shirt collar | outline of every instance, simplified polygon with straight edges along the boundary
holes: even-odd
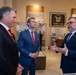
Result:
[[[9,29],[6,25],[1,22],[0,23],[8,32]]]
[[[76,30],[72,32],[72,36],[76,31]]]
[[[28,29],[31,34],[32,30],[28,28]]]
[[[28,27],[28,29],[31,34],[32,30],[33,32],[36,30],[33,30],[29,29]]]

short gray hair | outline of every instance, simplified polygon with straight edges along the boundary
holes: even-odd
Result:
[[[11,10],[15,12],[16,14],[16,10],[12,8],[5,6],[3,7],[1,7],[0,10],[0,21],[3,17],[3,13],[4,14],[11,11]]]

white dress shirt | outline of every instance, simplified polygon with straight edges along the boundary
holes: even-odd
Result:
[[[8,31],[9,30],[8,26],[7,26],[1,22],[0,23],[4,28],[5,28],[10,35],[10,33]]]

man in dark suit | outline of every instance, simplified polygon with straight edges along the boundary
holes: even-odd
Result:
[[[8,30],[12,27],[13,27],[14,23],[15,25],[16,19],[16,14],[15,10],[9,7],[5,7],[7,6],[0,8],[0,75],[21,75],[22,71],[22,68],[20,64],[18,66],[19,60],[18,53],[16,44],[13,39],[11,34]]]
[[[61,47],[57,47],[55,42],[53,46],[49,46],[50,49],[54,51],[58,51],[58,52],[62,53],[61,62],[61,66],[60,66],[62,69],[63,73],[76,73],[76,17],[70,17],[68,20],[67,24],[66,24],[68,29],[70,33],[67,34],[64,39],[63,43]],[[70,36],[70,34],[71,34],[71,35]]]
[[[35,60],[37,57],[39,53],[40,48],[40,44],[39,37],[38,33],[33,30],[36,28],[36,19],[34,17],[30,17],[32,18],[29,18],[27,22],[28,28],[22,32],[20,34],[18,40],[18,49],[20,52],[20,63],[24,68],[23,73],[22,71],[22,75],[27,75],[28,73],[29,70],[29,75],[35,75],[36,64],[36,60]],[[33,35],[32,33],[33,31]]]

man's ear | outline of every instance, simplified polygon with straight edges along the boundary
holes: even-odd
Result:
[[[28,27],[30,23],[27,23]]]
[[[3,14],[3,18],[6,20],[8,17],[6,14]]]

